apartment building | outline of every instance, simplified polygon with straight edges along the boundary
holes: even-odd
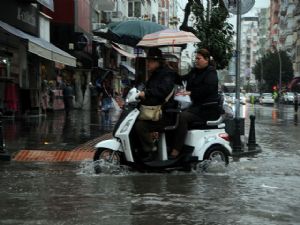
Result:
[[[299,0],[272,0],[270,8],[270,26],[269,28],[270,32],[269,36],[270,42],[271,47],[279,49],[286,51],[293,63],[294,74],[295,78],[300,76],[300,46],[299,48],[300,40],[300,18],[300,5]]]
[[[241,23],[241,67],[240,71],[241,84],[245,84],[249,82],[255,83],[255,77],[252,71],[257,59],[258,44],[258,17],[243,17]]]

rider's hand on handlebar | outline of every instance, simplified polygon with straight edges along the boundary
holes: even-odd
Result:
[[[145,92],[143,91],[141,91],[138,96],[138,98],[143,99],[145,98]]]
[[[192,92],[183,90],[175,94],[178,95],[183,95],[181,96],[191,95],[191,93]]]

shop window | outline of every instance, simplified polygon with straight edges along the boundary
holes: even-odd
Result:
[[[8,77],[7,67],[8,65],[8,60],[9,59],[0,57],[0,77]]]

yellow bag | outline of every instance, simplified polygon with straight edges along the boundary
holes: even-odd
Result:
[[[162,105],[152,106],[140,105],[140,109],[139,107],[140,113],[138,119],[142,120],[146,120],[157,121],[161,119],[162,115],[162,111],[161,109]]]

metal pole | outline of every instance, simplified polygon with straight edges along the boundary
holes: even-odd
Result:
[[[3,133],[2,118],[0,113],[0,161],[10,161],[11,158],[9,153],[5,150],[5,146]]]
[[[262,91],[263,87],[262,89],[263,85],[262,87],[263,83],[263,67],[262,56],[261,58],[261,71],[260,84],[260,94],[262,94],[263,90]]]
[[[242,151],[242,145],[240,135],[241,137],[241,122],[242,122],[240,118],[240,50],[241,30],[241,2],[242,1],[238,0],[236,1],[237,5],[237,31],[236,52],[236,89],[235,110],[235,117],[234,122],[235,130],[233,140],[233,151],[234,153],[238,153]]]
[[[241,32],[241,1],[239,0],[237,0],[237,32],[236,51],[236,97],[235,106],[236,108],[235,113],[235,117],[238,118],[240,117],[240,50]]]
[[[5,152],[4,141],[3,133],[2,126],[2,119],[0,115],[0,153],[4,153]]]
[[[279,59],[279,91],[278,98],[280,101],[279,97],[281,97],[282,83],[282,64],[280,52],[278,49],[277,51]],[[280,102],[279,100],[278,103]]]

